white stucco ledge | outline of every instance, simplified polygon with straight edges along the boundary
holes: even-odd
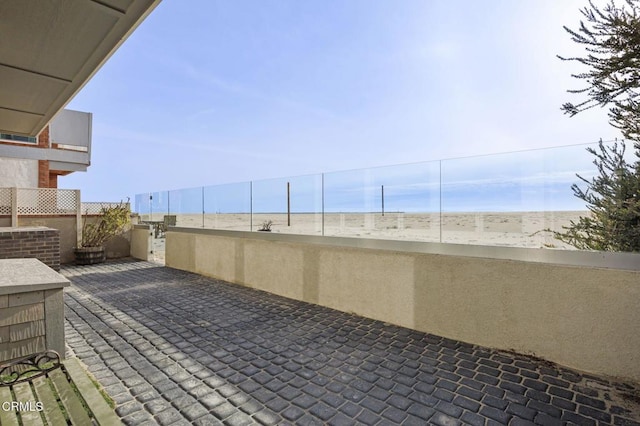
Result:
[[[27,258],[25,259],[0,259],[0,295],[55,289],[66,287],[70,285],[70,281],[37,259],[33,258]]]

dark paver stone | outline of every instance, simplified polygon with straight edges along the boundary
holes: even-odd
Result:
[[[278,397],[276,397],[265,403],[266,407],[276,412],[279,412],[288,406],[289,404],[287,401],[282,398]]]
[[[533,426],[536,424],[535,423],[529,420],[527,420],[519,418],[513,418],[510,423],[510,426]]]
[[[520,404],[511,403],[507,408],[507,412],[516,416],[520,418],[532,421],[536,417],[537,411],[531,408],[524,406]]]
[[[443,389],[437,389],[432,395],[437,398],[441,400],[443,400],[449,402],[453,401],[453,400],[455,396],[453,393]]]
[[[545,392],[536,390],[534,389],[530,389],[526,391],[525,396],[526,396],[535,400],[546,403],[550,402],[551,398],[550,395]]]
[[[509,403],[503,399],[494,397],[495,396],[489,395],[485,395],[483,399],[482,400],[483,403],[491,407],[492,407],[496,408],[500,410],[504,410],[507,406]]]
[[[459,418],[463,412],[463,409],[453,404],[441,401],[435,406],[435,410],[442,412],[450,416],[455,418]]]
[[[294,406],[289,406],[288,408],[281,412],[282,417],[286,419],[291,421],[295,421],[296,420],[304,415],[304,410],[298,407]]]
[[[575,413],[565,412],[562,417],[562,421],[569,422],[582,426],[593,426],[597,424],[596,421]]]
[[[330,426],[351,426],[356,425],[356,421],[353,419],[341,413],[338,413],[338,414],[330,419],[327,423]]]
[[[548,384],[537,380],[529,379],[528,378],[523,381],[523,385],[530,388],[540,391],[546,391],[548,387]]]
[[[586,396],[578,394],[577,394],[575,398],[575,401],[580,404],[584,404],[598,409],[604,409],[605,407],[605,402],[601,400],[596,399]]]
[[[526,387],[518,384],[506,381],[499,383],[499,385],[501,388],[517,394],[523,395],[526,393],[527,389]]]
[[[484,406],[480,409],[479,413],[502,424],[508,424],[511,417],[511,415],[502,410],[492,407]]]
[[[492,376],[485,374],[480,373],[475,376],[475,380],[476,380],[483,383],[491,385],[496,385],[499,383],[499,379],[493,376]]]
[[[471,399],[467,398],[463,396],[456,396],[453,401],[453,403],[457,406],[473,412],[477,412],[478,411],[480,407],[480,403],[477,402]]]
[[[445,414],[436,412],[429,420],[429,424],[434,424],[440,426],[457,426],[462,423],[458,420]]]
[[[483,393],[477,390],[466,387],[460,387],[457,391],[457,393],[465,396],[478,401],[481,400],[484,395]]]
[[[336,415],[338,411],[321,402],[319,402],[313,406],[309,409],[309,413],[320,419],[325,422],[335,415]]]
[[[411,400],[401,397],[402,396],[392,395],[386,402],[386,403],[395,407],[401,410],[404,410],[410,406],[412,402]]]
[[[171,407],[171,404],[162,398],[158,398],[147,402],[144,406],[147,411],[154,415],[163,411]]]
[[[611,423],[611,415],[600,410],[595,409],[589,406],[580,406],[578,412],[583,415],[594,419],[600,421],[607,423]]]
[[[253,419],[257,420],[261,424],[267,426],[275,425],[281,423],[282,419],[280,416],[273,413],[267,410],[262,410],[252,415]]]
[[[184,420],[185,420],[182,414],[177,411],[178,410],[172,409],[168,409],[161,412],[154,416],[154,419],[161,425],[172,425]]]
[[[402,410],[393,407],[389,407],[382,413],[382,417],[383,417],[397,424],[400,424],[407,416],[407,414]]]
[[[368,410],[364,410],[356,417],[356,421],[361,424],[368,425],[372,425],[380,423],[381,417]]]
[[[362,407],[351,402],[347,402],[340,407],[339,410],[340,411],[348,415],[353,418],[354,417],[363,410]]]
[[[552,405],[561,409],[571,411],[575,411],[576,409],[576,404],[567,400],[560,398],[556,397],[552,397],[551,403]],[[614,409],[612,406],[611,412],[613,413]]]
[[[572,400],[574,396],[573,392],[567,389],[562,388],[555,386],[550,386],[548,390],[549,394],[558,396],[567,400]]]
[[[477,414],[469,412],[465,412],[461,417],[461,420],[466,424],[474,426],[484,426],[485,424],[485,418]]]
[[[435,412],[433,408],[418,403],[414,403],[407,409],[407,413],[420,418],[424,421],[428,420]]]
[[[308,395],[304,394],[292,400],[292,403],[304,409],[307,409],[312,406],[316,403],[317,399]]]
[[[140,405],[133,401],[132,401],[125,404],[121,405],[116,408],[116,413],[121,417],[125,417],[137,411],[139,411],[143,408]]]
[[[543,412],[555,418],[559,418],[562,414],[562,410],[559,409],[549,404],[545,403],[535,400],[530,400],[527,406],[530,408],[535,410],[539,412]]]
[[[385,409],[389,406],[381,401],[377,399],[370,397],[365,397],[360,403],[361,406],[370,410],[379,415]]]

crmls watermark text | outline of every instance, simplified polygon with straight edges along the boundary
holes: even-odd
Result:
[[[43,411],[43,403],[39,401],[26,401],[22,402],[14,401],[6,401],[1,404],[2,411],[13,411],[26,412]]]

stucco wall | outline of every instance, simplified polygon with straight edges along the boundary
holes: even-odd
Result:
[[[151,225],[139,225],[137,224],[132,226],[131,235],[131,256],[137,259],[144,260],[150,260],[152,253],[152,245],[153,231]]]
[[[74,250],[77,245],[77,225],[75,216],[61,216],[57,217],[45,216],[19,216],[19,226],[23,227],[44,226],[60,230],[60,263],[65,264],[75,262],[75,257]],[[128,257],[130,253],[131,230],[127,230],[121,235],[114,237],[105,244],[105,251],[107,258],[117,258]],[[98,220],[98,216],[92,217],[91,215],[88,219],[88,223]]]
[[[38,188],[38,160],[33,160],[6,158],[0,158],[0,187]]]
[[[166,235],[166,266],[190,271],[282,295],[470,343],[534,355],[574,368],[590,372],[640,380],[640,255],[574,252],[533,249],[499,249],[428,243],[409,243],[323,237],[307,237],[226,231],[212,231],[175,228]],[[629,271],[618,265],[630,265]]]

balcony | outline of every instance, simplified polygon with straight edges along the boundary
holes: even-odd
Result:
[[[34,141],[26,140],[4,140],[0,145],[0,157],[35,160],[50,160],[50,170],[55,171],[62,175],[77,171],[86,171],[90,164],[92,127],[92,113],[69,110],[62,110],[52,121],[49,126],[49,143],[44,146]]]

